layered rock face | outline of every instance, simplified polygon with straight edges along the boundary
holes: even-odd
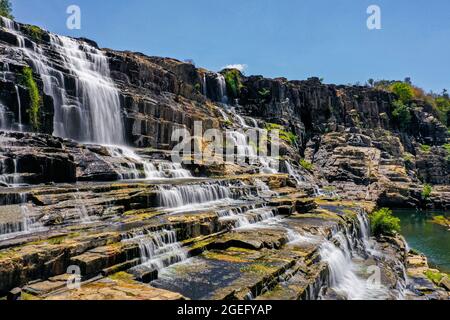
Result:
[[[413,268],[414,257],[401,237],[370,237],[368,215],[376,203],[396,207],[432,206],[445,209],[450,203],[449,168],[446,148],[447,130],[434,116],[426,104],[417,101],[411,128],[401,133],[392,120],[393,94],[367,87],[326,85],[317,79],[302,81],[245,76],[234,70],[215,73],[178,60],[99,48],[94,41],[62,37],[2,18],[0,32],[0,297],[31,299],[359,299],[449,299],[444,285],[434,284],[421,276],[429,268],[422,259],[420,272]],[[207,161],[181,165],[171,161],[171,150],[180,141],[171,137],[178,128],[194,134],[196,121],[202,124],[200,135],[208,129],[230,129],[224,136],[230,138],[234,155],[243,159],[241,163],[224,159],[211,163]],[[259,154],[260,146],[251,144],[242,132],[252,130],[259,132],[267,128],[281,129],[281,146],[277,157],[264,157]],[[367,266],[378,266],[382,275],[381,287],[374,293],[363,284],[371,275],[366,271],[356,274],[353,269],[367,270]],[[213,143],[198,135],[191,138],[196,147],[182,155],[189,160]],[[80,290],[71,290],[74,265],[79,272]],[[434,184],[425,205],[421,193],[424,183]],[[405,275],[408,262],[416,277],[410,281]],[[266,137],[269,147],[274,142]]]

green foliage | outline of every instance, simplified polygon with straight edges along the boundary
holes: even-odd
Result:
[[[281,125],[273,123],[266,123],[266,130],[271,131],[278,130],[280,139],[287,142],[292,145],[294,145],[297,141],[298,137],[293,133],[289,131],[286,131],[284,127]]]
[[[445,150],[447,154],[445,158],[449,166],[450,164],[450,144],[444,144],[443,147]]]
[[[420,150],[425,153],[429,153],[431,150],[431,146],[425,144],[421,144],[420,146]]]
[[[300,166],[304,168],[305,170],[312,171],[314,167],[314,165],[310,162],[304,159],[301,159],[299,162]]]
[[[392,215],[392,211],[387,208],[382,208],[374,212],[373,212],[370,218],[371,222],[371,228],[372,232],[375,236],[384,235],[393,235],[401,231],[400,224],[400,219]]]
[[[0,16],[2,16],[6,17],[10,19],[14,19],[13,15],[12,14],[12,7],[10,1],[11,0],[0,0]]]
[[[448,144],[444,144],[443,147],[446,151],[448,155],[449,154],[450,156],[450,143],[446,143]]]
[[[446,96],[440,96],[435,98],[434,102],[437,110],[439,120],[445,125],[448,126],[450,125],[450,99]]]
[[[30,36],[33,40],[38,41],[42,41],[43,34],[43,30],[40,28],[36,26],[30,25],[26,25],[25,28],[26,31]]]
[[[398,96],[399,100],[403,103],[408,103],[414,96],[413,88],[410,84],[403,82],[396,82],[390,86],[390,90]]]
[[[31,68],[25,67],[22,72],[20,80],[21,84],[27,88],[29,92],[30,98],[30,105],[27,110],[28,114],[29,114],[30,122],[34,130],[39,131],[40,125],[41,125],[40,120],[40,108],[42,99],[39,93],[38,87],[33,77],[33,73]]]
[[[410,153],[406,152],[403,154],[403,158],[405,162],[405,163],[412,164],[414,160],[414,156]]]
[[[434,283],[438,285],[442,279],[442,278],[446,275],[437,271],[434,271],[429,269],[424,272],[425,276],[429,279]]]
[[[239,71],[235,69],[228,69],[223,73],[226,83],[228,96],[232,97],[233,98],[238,98],[240,94],[240,92],[243,86],[241,80],[241,75]]]
[[[201,93],[201,85],[198,83],[197,82],[194,86],[194,90],[198,93]]]
[[[266,88],[262,88],[262,89],[258,91],[259,96],[265,100],[266,99],[270,96],[271,92],[270,90]]]
[[[400,129],[404,130],[408,127],[411,121],[411,117],[410,108],[401,101],[397,100],[392,103],[392,104],[394,108],[392,112],[393,120],[396,122]]]
[[[432,186],[428,184],[425,184],[423,187],[421,195],[423,200],[428,200],[431,195],[432,191]]]

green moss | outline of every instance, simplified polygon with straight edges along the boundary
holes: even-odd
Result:
[[[31,294],[29,294],[25,292],[21,292],[21,300],[40,300],[39,298]]]
[[[393,235],[401,231],[400,224],[400,219],[392,215],[392,211],[387,208],[382,208],[374,212],[373,212],[370,218],[371,222],[371,229],[374,235],[378,236],[379,235]]]
[[[411,153],[405,152],[403,155],[403,159],[405,163],[409,163],[409,164],[413,163],[414,159],[414,157]]]
[[[109,276],[108,278],[117,281],[121,281],[131,283],[129,282],[134,282],[134,276],[126,272],[119,272]]]
[[[20,79],[21,84],[27,88],[29,92],[30,100],[30,104],[27,110],[30,120],[31,125],[35,131],[39,131],[41,125],[40,114],[40,108],[42,101],[37,84],[33,77],[33,73],[31,67],[25,67],[22,72]]]
[[[420,146],[420,150],[425,153],[429,153],[431,150],[431,146],[425,144],[421,144]]]
[[[425,184],[423,187],[421,195],[422,197],[422,199],[427,200],[430,198],[432,191],[432,186],[428,184]]]
[[[44,33],[42,29],[37,26],[31,25],[27,25],[24,27],[26,31],[30,36],[33,40],[38,41],[42,41],[43,35]]]
[[[225,79],[227,89],[227,93],[229,97],[234,98],[238,98],[243,87],[243,85],[241,79],[241,75],[239,71],[235,69],[229,69],[223,72],[223,74]]]
[[[434,283],[437,284],[439,284],[442,279],[442,278],[446,275],[437,271],[429,270],[428,270],[424,272],[425,276],[429,279]]]
[[[262,263],[260,264],[254,264],[240,268],[240,271],[243,272],[248,272],[260,274],[269,274],[275,271],[277,269],[272,266]]]
[[[56,236],[58,237],[49,238],[46,242],[49,244],[53,245],[57,245],[62,244],[67,237],[65,236]]]
[[[314,165],[310,162],[304,159],[301,159],[299,162],[300,166],[301,166],[305,169],[309,171],[312,171],[314,167]]]
[[[273,123],[266,123],[265,127],[267,131],[278,131],[280,139],[292,145],[294,145],[297,141],[298,137],[293,133],[289,131],[286,131],[284,127],[281,125]]]

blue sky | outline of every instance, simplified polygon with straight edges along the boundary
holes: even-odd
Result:
[[[149,55],[173,57],[181,60],[192,59],[199,66],[216,71],[229,64],[247,64],[246,74],[261,74],[267,77],[283,76],[289,79],[305,79],[311,76],[323,77],[326,83],[348,84],[369,79],[403,79],[410,76],[414,83],[428,90],[439,92],[444,88],[450,88],[450,0],[238,0],[11,0],[17,21],[39,25],[53,32],[78,37],[83,36],[97,41],[101,47],[142,52]],[[82,15],[82,29],[73,31],[66,28],[66,8],[72,4],[79,5]],[[371,3],[381,7],[382,30],[368,30],[366,26],[367,8]]]

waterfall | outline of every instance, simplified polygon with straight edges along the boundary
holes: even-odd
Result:
[[[210,202],[232,198],[232,194],[229,187],[221,185],[217,183],[213,184],[194,185],[174,186],[161,186],[158,195],[158,202],[161,207],[170,208],[175,208],[193,204],[202,204]]]
[[[291,162],[286,161],[285,163],[286,167],[287,170],[289,175],[294,179],[298,186],[303,184],[303,183],[305,180],[302,176],[295,171],[290,163]]]
[[[35,232],[44,231],[45,227],[31,216],[30,208],[25,202],[26,197],[22,193],[21,197],[20,212],[21,218],[14,221],[12,221],[0,224],[0,240],[5,240],[13,238],[19,236]]]
[[[107,145],[106,148],[112,157],[120,159],[121,166],[125,166],[126,173],[120,173],[120,179],[145,179],[152,180],[150,179],[187,178],[191,178],[192,176],[188,170],[182,168],[181,164],[164,161],[160,161],[157,163],[153,163],[141,157],[132,150],[132,149],[122,146]],[[140,171],[137,166],[138,164],[142,169]]]
[[[205,97],[207,97],[207,84],[206,75],[205,72],[202,76],[201,81],[202,88],[202,92]]]
[[[92,222],[91,218],[88,213],[87,209],[85,205],[78,189],[77,190],[74,194],[74,199],[77,204],[76,209],[77,210],[79,214],[79,218],[82,223],[90,223]]]
[[[20,96],[19,89],[17,85],[15,87],[16,96],[18,107],[18,127],[19,131],[23,131],[22,118],[22,112]]]
[[[7,116],[7,112],[8,112],[6,108],[3,104],[0,103],[0,129],[8,130],[10,127],[9,122]]]
[[[55,107],[54,116],[54,135],[85,142],[92,142],[108,144],[124,144],[124,130],[121,115],[119,95],[118,91],[110,77],[110,71],[107,57],[99,50],[84,42],[62,36],[50,34],[50,46],[60,57],[64,66],[73,78],[66,79],[59,66],[55,64],[54,57],[45,56],[43,49],[37,44],[31,42],[31,48],[25,47],[25,37],[21,35],[19,26],[9,19],[2,17],[3,24],[8,31],[16,36],[19,46],[25,55],[30,61],[35,72],[39,73],[42,79],[45,93],[53,98]],[[73,79],[73,84],[69,86]]]
[[[367,218],[363,212],[360,212],[357,218],[359,226],[353,225],[353,234],[349,235],[349,230],[345,226],[344,231],[340,231],[335,234],[331,240],[326,240],[321,246],[319,251],[322,261],[327,262],[329,273],[329,280],[328,287],[340,295],[349,300],[368,300],[379,299],[383,300],[388,298],[388,289],[381,284],[375,284],[367,279],[363,279],[358,273],[361,267],[356,264],[353,260],[354,256],[357,256],[358,251],[366,252],[370,234]],[[362,241],[362,246],[357,245]],[[360,237],[357,236],[359,231]]]
[[[258,195],[261,197],[273,197],[278,195],[278,193],[271,190],[270,189],[268,185],[259,179],[255,179],[255,186],[257,187],[258,191]]]
[[[225,222],[232,221],[233,229],[246,229],[254,227],[260,227],[265,222],[275,217],[274,209],[263,207],[258,208],[254,205],[247,208],[236,208],[221,210],[218,211],[219,221]]]
[[[139,245],[141,260],[141,265],[131,269],[132,272],[138,269],[147,268],[154,270],[160,270],[172,264],[180,262],[188,258],[186,251],[182,249],[181,244],[177,241],[176,232],[172,230],[164,230],[151,234],[145,234],[145,232],[133,232],[122,241],[134,242]]]
[[[76,129],[87,132],[86,139],[89,141],[108,144],[122,144],[124,141],[124,134],[120,106],[119,94],[110,76],[109,64],[105,55],[99,50],[83,42],[79,42],[73,39],[61,36],[51,35],[51,44],[61,56],[65,66],[75,77],[76,94],[79,102],[77,112],[80,117],[79,127],[67,129],[68,122],[72,117],[70,110],[66,110],[64,107],[60,109],[59,119],[55,116],[55,122],[64,124],[64,127],[59,127],[61,130],[60,134],[64,136],[68,135],[71,129]]]
[[[230,142],[230,144],[236,147],[238,157],[249,157],[256,158],[257,154],[254,147],[250,145],[247,141],[247,137],[245,134],[238,131],[228,131],[226,132],[227,138],[227,142]]]
[[[228,102],[228,98],[226,93],[227,91],[226,87],[226,83],[225,79],[223,75],[219,73],[217,73],[216,76],[216,82],[218,87],[219,93],[219,101],[225,104],[229,103]]]

